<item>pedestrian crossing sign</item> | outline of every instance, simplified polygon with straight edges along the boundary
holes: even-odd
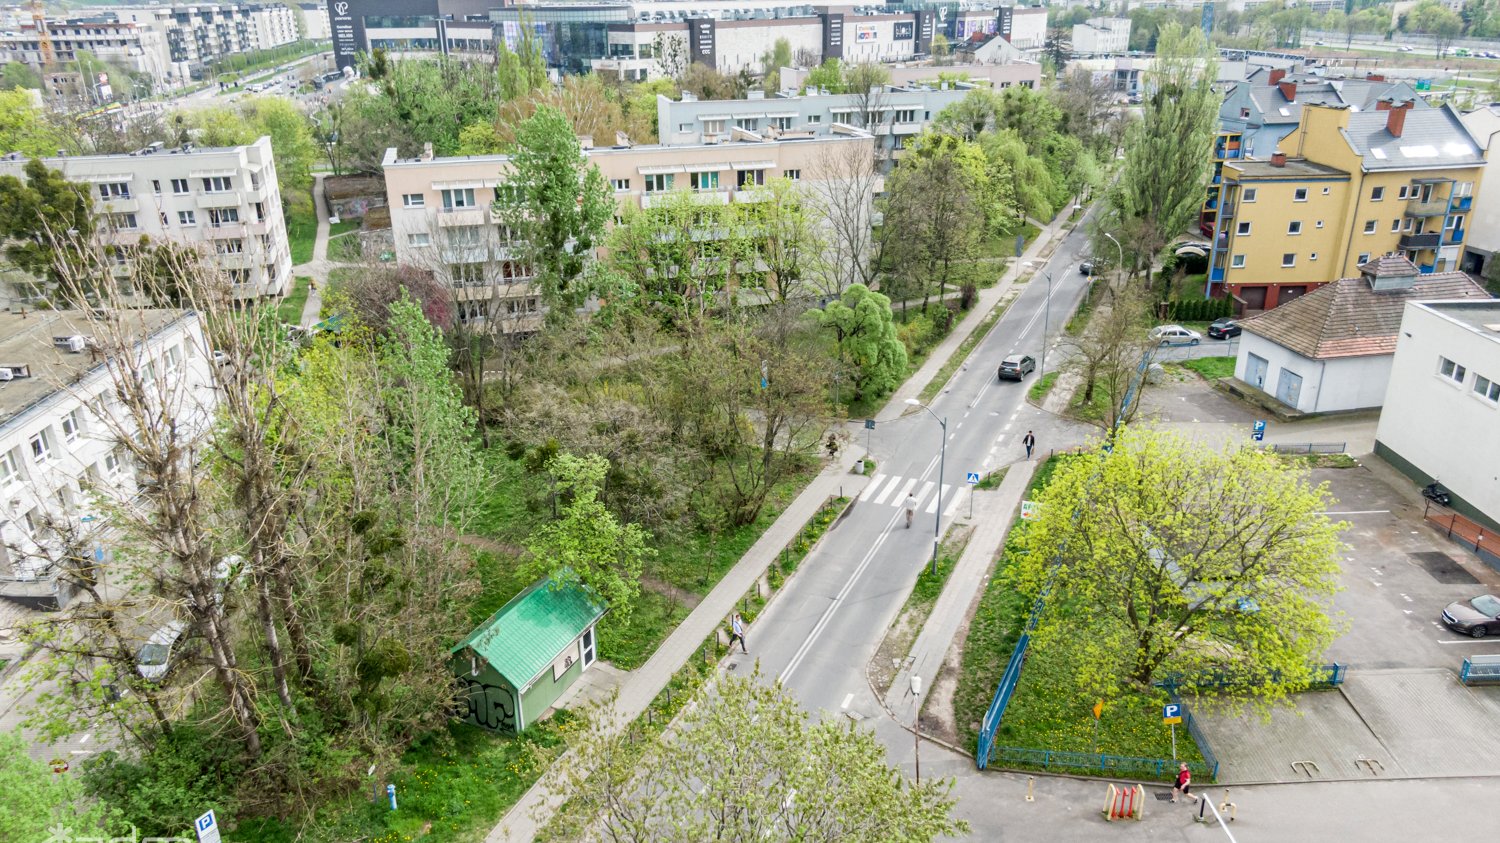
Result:
[[[980,481],[980,474],[976,472],[967,472],[967,482],[970,484],[978,484]]]

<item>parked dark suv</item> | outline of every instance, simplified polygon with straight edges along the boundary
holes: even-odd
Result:
[[[1242,334],[1242,328],[1235,319],[1225,317],[1214,321],[1208,326],[1207,334],[1210,338],[1219,339],[1227,339]]]
[[[1004,358],[999,367],[997,375],[999,379],[1021,381],[1028,374],[1035,371],[1036,365],[1034,358],[1023,355],[1014,355]]]

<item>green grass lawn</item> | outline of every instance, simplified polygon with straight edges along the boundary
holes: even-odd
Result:
[[[278,305],[278,318],[284,324],[301,325],[301,318],[310,290],[311,279],[303,276],[297,276],[294,280],[294,287],[291,293],[287,294]]]
[[[1193,359],[1181,362],[1181,366],[1197,373],[1207,379],[1212,380],[1233,377],[1235,368],[1236,358],[1231,356],[1218,356]]]
[[[285,215],[290,255],[295,266],[311,261],[316,238],[317,220],[311,195],[300,193],[287,199]]]
[[[1054,370],[1046,373],[1036,380],[1028,390],[1028,397],[1030,401],[1040,404],[1046,397],[1055,383],[1060,373]]]
[[[328,260],[347,263],[356,263],[363,260],[363,254],[361,242],[357,234],[346,234],[342,236],[331,237],[328,250]],[[337,225],[342,226],[342,221]]]

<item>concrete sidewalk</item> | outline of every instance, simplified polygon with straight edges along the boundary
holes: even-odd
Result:
[[[321,310],[321,295],[328,282],[328,276],[331,266],[327,260],[327,255],[330,232],[329,213],[324,192],[325,174],[314,174],[313,196],[318,223],[312,259],[309,263],[294,267],[294,275],[310,277],[312,281],[300,320],[301,327],[310,327],[319,321]]]
[[[738,562],[663,643],[642,667],[630,673],[615,702],[613,720],[605,728],[622,729],[644,712],[683,664],[696,653],[703,641],[724,625],[742,596],[749,591],[830,495],[858,495],[869,479],[849,472],[858,456],[853,448],[844,448],[838,461],[831,464],[804,489]],[[566,794],[558,785],[556,772],[568,764],[566,757],[555,762],[550,770],[534,785],[486,837],[487,843],[531,840],[554,811],[565,801]]]
[[[915,725],[920,707],[918,698],[910,693],[910,676],[920,676],[924,695],[930,690],[956,637],[971,608],[982,596],[994,559],[1003,546],[1022,498],[1039,462],[1031,460],[1010,464],[1001,485],[995,491],[974,491],[973,497],[976,528],[913,645],[907,660],[893,681],[883,703],[888,713],[900,724],[909,728]]]

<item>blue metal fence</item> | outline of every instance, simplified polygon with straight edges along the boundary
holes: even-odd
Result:
[[[1036,767],[1117,775],[1124,777],[1136,777],[1171,778],[1180,762],[1169,759],[1034,749],[1001,746],[994,748],[995,759],[1012,766]],[[1216,778],[1219,765],[1215,762],[1189,762],[1189,769],[1203,780]]]
[[[1229,673],[1218,672],[1187,677],[1180,673],[1169,673],[1152,685],[1165,690],[1175,698],[1181,689],[1212,689],[1217,690],[1240,687],[1244,688],[1253,687],[1258,682],[1246,680]],[[1349,665],[1345,663],[1332,663],[1311,667],[1312,676],[1307,688],[1335,688],[1344,682]]]

